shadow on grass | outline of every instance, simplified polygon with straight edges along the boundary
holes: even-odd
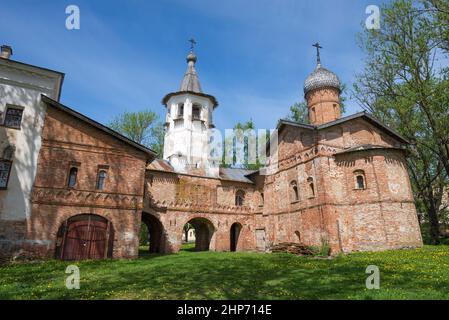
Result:
[[[44,263],[40,266],[35,265],[13,266],[0,271],[0,298],[9,299],[140,299],[349,299],[374,299],[449,298],[446,290],[449,286],[448,249],[433,249],[360,254],[339,257],[332,260],[319,260],[283,254],[192,252],[188,246],[178,254],[166,255],[144,253],[142,257],[136,260],[92,261],[77,263],[81,272],[81,290],[68,290],[63,287],[65,277],[64,270],[69,263],[56,261]],[[371,264],[379,266],[381,273],[381,290],[369,290],[365,289],[366,267]]]

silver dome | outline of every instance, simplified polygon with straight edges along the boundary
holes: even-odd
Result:
[[[341,90],[340,86],[340,82],[336,74],[324,68],[319,64],[318,64],[316,69],[309,75],[305,81],[304,86],[304,92],[305,96],[309,92],[316,89],[330,87],[338,89],[339,91]]]

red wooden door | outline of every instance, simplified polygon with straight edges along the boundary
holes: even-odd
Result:
[[[109,225],[107,220],[98,216],[84,215],[68,221],[64,242],[62,257],[63,260],[101,259],[106,258],[106,254],[108,249],[109,231]]]

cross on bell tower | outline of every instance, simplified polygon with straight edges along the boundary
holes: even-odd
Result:
[[[190,38],[192,39],[188,40],[191,44],[191,48],[190,49],[192,53],[194,50],[194,48],[197,43],[194,38]]]
[[[321,65],[320,54],[320,49],[324,48],[317,42],[318,43],[313,44],[312,46],[316,48],[317,52],[317,65]]]

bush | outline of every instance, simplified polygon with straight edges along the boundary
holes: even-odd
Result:
[[[321,239],[321,245],[319,246],[310,246],[308,247],[310,251],[312,251],[315,256],[317,256],[326,257],[330,255],[331,251],[331,249],[327,240],[328,239]]]

